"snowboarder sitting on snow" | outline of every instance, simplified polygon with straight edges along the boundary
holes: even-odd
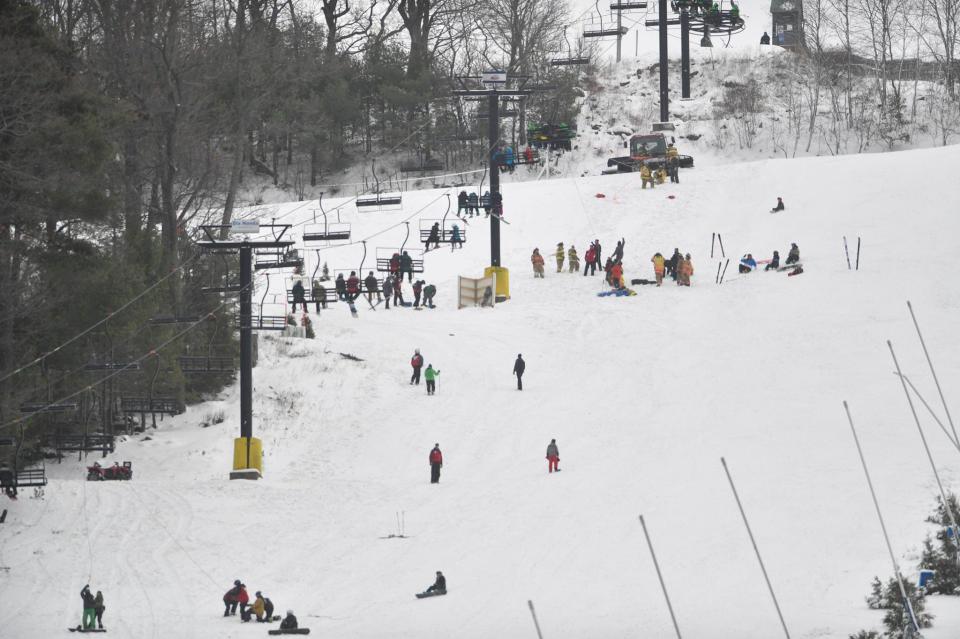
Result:
[[[579,258],[575,248],[572,244],[567,253],[569,265],[569,273],[579,272]]]
[[[531,258],[535,278],[544,278],[544,258],[540,255],[538,247],[533,250]]]
[[[770,211],[773,212],[785,211],[785,206],[783,202],[781,197],[777,197],[777,203],[775,207]]]
[[[82,629],[87,630],[94,628],[94,624],[96,612],[96,607],[95,598],[90,591],[89,583],[83,587],[80,594],[83,604]]]
[[[286,615],[280,624],[279,628],[282,630],[292,630],[298,628],[298,622],[292,610],[287,610]]]
[[[774,270],[778,270],[780,263],[780,259],[779,252],[775,250],[773,253],[773,256],[771,260],[765,267],[764,271]]]
[[[436,571],[436,579],[433,585],[428,588],[425,592],[428,593],[434,592],[442,595],[446,593],[446,581],[441,571]]]
[[[225,593],[223,600],[225,607],[224,617],[225,616],[235,615],[239,600],[239,596],[241,589],[241,583],[239,580],[235,580],[232,588]]]
[[[792,243],[791,248],[788,254],[785,264],[789,265],[799,263],[800,259],[799,249],[796,243]]]
[[[748,273],[756,269],[757,265],[756,261],[752,256],[752,254],[748,253],[740,260],[739,267],[739,273]]]

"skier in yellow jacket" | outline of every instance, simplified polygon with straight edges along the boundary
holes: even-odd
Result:
[[[558,242],[555,254],[557,265],[557,273],[562,272],[565,255],[565,250],[562,242]]]

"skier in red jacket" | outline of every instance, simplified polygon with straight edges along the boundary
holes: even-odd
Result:
[[[348,301],[354,301],[360,294],[360,280],[352,270],[350,276],[347,281],[347,293]]]
[[[588,271],[591,271],[591,275],[596,273],[596,252],[595,245],[591,243],[585,254],[585,263],[584,276],[588,275]]]
[[[411,360],[411,364],[413,371],[410,382],[411,385],[415,384],[419,385],[420,377],[420,372],[424,361],[419,349],[415,349],[415,353]]]
[[[239,602],[240,614],[242,618],[245,614],[246,608],[249,602],[249,596],[246,590],[245,584],[241,583],[240,588],[239,594],[237,596],[237,601]]]
[[[439,444],[437,442],[434,447],[430,452],[429,457],[429,461],[431,468],[431,483],[439,483],[441,469],[443,461],[442,454],[439,448]]]

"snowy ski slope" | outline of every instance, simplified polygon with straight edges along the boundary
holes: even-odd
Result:
[[[268,595],[282,612],[289,607],[320,638],[535,637],[526,602],[533,599],[547,639],[672,637],[672,628],[636,516],[645,515],[683,635],[695,639],[769,639],[782,634],[719,460],[726,456],[793,637],[843,639],[861,628],[879,628],[882,616],[864,603],[872,576],[892,573],[840,401],[850,401],[894,545],[911,579],[937,491],[884,341],[892,339],[902,366],[931,404],[937,397],[904,302],[912,300],[955,415],[960,373],[956,334],[960,289],[955,285],[959,147],[901,153],[734,164],[683,171],[680,184],[642,192],[637,174],[505,185],[504,264],[510,267],[513,299],[495,309],[455,309],[455,276],[480,274],[489,257],[485,223],[469,225],[465,250],[429,252],[425,279],[438,285],[437,310],[360,310],[355,321],[341,304],[315,318],[316,341],[262,337],[255,383],[255,434],[265,440],[265,478],[258,482],[227,481],[238,420],[238,388],[120,446],[112,459],[133,461],[133,482],[86,483],[80,461],[49,465],[46,498],[11,501],[0,539],[0,598],[8,612],[0,636],[19,639],[57,637],[80,621],[80,588],[88,582],[105,593],[109,637],[265,637],[265,627],[222,618],[221,596],[236,578]],[[619,237],[626,237],[626,278],[651,277],[650,255],[678,247],[692,255],[696,272],[690,289],[641,287],[630,298],[597,298],[601,279],[552,272],[534,281],[528,257],[534,246],[549,256],[559,240],[584,252],[589,239],[600,238],[608,255]],[[415,236],[419,217],[440,217],[445,207],[443,192],[406,193],[403,213],[343,212],[359,239],[411,216]],[[748,250],[760,259],[798,242],[807,273],[737,275],[735,259]],[[960,490],[960,458],[929,418],[922,419],[943,479]],[[436,397],[406,383],[414,347],[440,372]],[[937,620],[927,639],[955,638],[960,627],[957,601],[930,601]],[[310,202],[261,209],[261,217],[296,222],[312,218]],[[730,264],[725,285],[713,284],[718,261],[709,259],[712,232],[720,232]],[[322,252],[331,269],[359,266],[362,249],[359,245]],[[440,569],[448,576],[449,596],[423,601],[414,599]],[[863,238],[860,271],[847,271],[841,236]],[[430,485],[427,453],[438,441],[446,458],[440,485]],[[552,437],[560,447],[562,473],[548,476],[543,452]],[[398,246],[404,233],[402,225],[368,241],[370,266],[375,246]],[[518,352],[528,361],[523,394],[517,392],[510,371]],[[391,539],[398,511],[404,512],[406,539]],[[201,429],[201,418],[224,410],[225,422]],[[788,205],[785,214],[767,213],[779,194]]]

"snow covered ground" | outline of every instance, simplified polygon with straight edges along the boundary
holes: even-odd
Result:
[[[502,260],[511,270],[512,300],[493,309],[455,309],[456,275],[478,276],[490,258],[486,224],[471,223],[465,250],[429,252],[425,279],[438,285],[437,310],[370,310],[361,301],[357,320],[341,304],[315,318],[316,341],[262,337],[255,384],[255,433],[265,441],[265,477],[259,482],[228,481],[233,437],[238,433],[238,388],[120,446],[112,459],[133,461],[133,482],[86,483],[81,461],[50,465],[45,498],[13,501],[0,532],[0,597],[9,612],[1,635],[18,639],[55,637],[80,621],[79,589],[88,582],[105,595],[111,637],[261,637],[264,627],[221,617],[221,595],[237,577],[324,637],[535,637],[526,601],[533,599],[546,638],[672,637],[672,628],[637,518],[644,513],[684,637],[770,639],[781,632],[719,460],[726,456],[793,637],[842,639],[862,628],[879,628],[882,616],[863,602],[873,576],[892,573],[841,403],[849,400],[896,551],[911,580],[937,490],[884,341],[891,338],[904,371],[932,404],[937,397],[904,301],[912,300],[950,402],[960,387],[960,364],[955,337],[960,291],[952,282],[960,196],[954,182],[960,147],[893,154],[764,161],[694,169],[681,174],[682,183],[642,192],[636,174],[506,184]],[[599,237],[607,255],[624,236],[626,278],[650,278],[653,252],[690,251],[696,270],[691,288],[638,286],[634,298],[597,298],[602,279],[552,272],[534,281],[528,256],[535,245],[549,256],[559,240],[580,250]],[[442,191],[405,193],[402,213],[343,211],[358,240],[410,217],[415,237],[419,218],[439,218],[446,207]],[[799,244],[807,272],[797,277],[768,273],[737,275],[736,257],[785,255],[791,241]],[[927,416],[921,416],[942,476],[952,490],[960,489],[959,455]],[[927,639],[955,638],[960,624],[958,601],[936,599],[929,607],[938,617]],[[435,397],[407,383],[414,347],[441,372]],[[263,208],[260,215],[292,223],[312,218],[310,202]],[[331,269],[359,267],[362,249],[358,245],[321,252]],[[718,262],[709,258],[713,232],[720,232],[730,265],[725,285],[713,284]],[[451,593],[441,599],[415,600],[439,569],[446,573]],[[440,485],[430,485],[427,453],[439,441],[446,460]],[[551,438],[558,439],[563,473],[548,476],[543,452]],[[399,246],[403,225],[368,240],[368,269],[375,246]],[[862,237],[860,271],[848,271],[842,245]],[[511,371],[517,352],[528,361],[523,393],[517,392]],[[221,409],[227,420],[203,429],[201,419]],[[407,539],[395,539],[397,511],[404,512]],[[785,214],[767,213],[779,194],[788,205]]]

